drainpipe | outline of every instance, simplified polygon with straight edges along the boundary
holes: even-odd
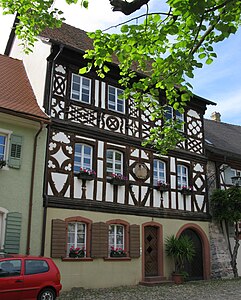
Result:
[[[40,127],[36,134],[35,133],[34,144],[33,154],[32,163],[31,177],[30,190],[29,203],[28,222],[27,237],[26,250],[26,254],[29,255],[30,253],[30,246],[31,234],[32,216],[33,195],[35,178],[35,169],[36,161],[37,145],[37,141],[38,137],[42,130],[44,125],[44,122],[40,122]]]
[[[50,136],[49,131],[49,126],[48,128],[48,137],[46,147],[45,169],[44,176],[44,193],[43,197],[45,201],[44,204],[43,220],[42,231],[41,250],[40,256],[44,256],[45,244],[46,233],[47,213],[48,204],[47,185],[47,166],[48,148]],[[54,67],[56,59],[57,59],[62,52],[64,47],[65,46],[61,44],[59,47],[59,51],[58,52],[55,56],[52,61],[51,72],[49,91],[47,110],[47,114],[51,117],[51,112],[50,107],[52,98],[53,86]]]

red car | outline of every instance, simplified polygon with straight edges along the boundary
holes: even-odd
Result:
[[[32,299],[43,300],[53,300],[58,297],[62,286],[60,282],[60,274],[59,270],[51,258],[36,256],[1,254],[0,257],[0,300],[28,300]]]

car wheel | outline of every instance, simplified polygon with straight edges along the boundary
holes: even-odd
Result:
[[[56,299],[56,295],[54,290],[50,288],[46,288],[42,290],[39,294],[37,299],[40,300],[54,300]]]

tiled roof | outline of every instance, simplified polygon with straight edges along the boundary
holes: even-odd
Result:
[[[221,122],[210,120],[204,119],[204,130],[206,146],[207,149],[213,152],[219,152],[220,154],[233,156],[234,155],[241,158],[241,126],[233,125]]]
[[[39,107],[26,73],[22,61],[8,57],[9,56],[0,55],[0,110],[12,112],[24,115],[29,118],[36,119],[48,120],[48,117]]]

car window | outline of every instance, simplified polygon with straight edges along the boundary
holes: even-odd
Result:
[[[34,274],[43,273],[48,271],[49,269],[49,267],[46,261],[44,260],[25,260],[25,275]]]
[[[19,276],[21,272],[21,260],[3,260],[5,261],[0,261],[0,277],[6,277],[15,276]]]

